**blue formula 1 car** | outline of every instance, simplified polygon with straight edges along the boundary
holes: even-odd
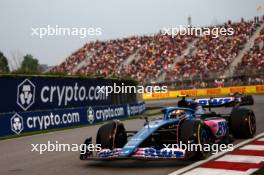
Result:
[[[81,152],[80,157],[81,160],[104,160],[127,159],[161,160],[168,159],[179,159],[192,160],[203,159],[207,157],[211,154],[210,150],[203,149],[195,150],[184,149],[178,145],[183,144],[188,145],[193,144],[199,145],[203,148],[206,146],[214,144],[228,144],[235,138],[248,138],[253,137],[256,131],[256,124],[254,112],[249,109],[240,107],[240,105],[252,105],[253,98],[238,98],[237,97],[233,97],[200,99],[194,100],[184,98],[178,102],[178,107],[169,107],[162,109],[163,118],[150,121],[146,118],[144,125],[139,131],[126,131],[124,124],[119,121],[112,121],[101,126],[97,132],[96,143],[101,145],[101,150],[96,152],[94,151],[89,151]],[[222,106],[232,107],[232,110],[230,114],[219,114],[210,110],[206,110],[207,107],[219,107]],[[88,145],[92,143],[92,137],[85,139],[85,144]]]

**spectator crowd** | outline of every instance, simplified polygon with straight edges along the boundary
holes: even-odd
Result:
[[[256,83],[263,82],[263,76],[247,80],[242,82],[238,79],[230,81],[230,80],[222,82],[221,78],[229,67],[231,63],[239,54],[243,49],[250,38],[262,24],[262,20],[256,19],[253,21],[246,21],[243,19],[239,22],[228,21],[222,25],[212,26],[210,27],[229,28],[234,28],[234,35],[228,36],[220,36],[216,38],[209,36],[178,35],[174,38],[167,34],[158,33],[153,35],[143,36],[134,36],[127,38],[104,41],[97,41],[88,43],[68,57],[64,62],[52,69],[52,72],[57,72],[66,73],[70,75],[78,74],[89,75],[114,76],[129,77],[137,80],[143,83],[148,83],[152,80],[157,80],[163,75],[165,75],[165,81],[170,82],[196,79],[196,83],[191,83],[191,87],[223,86],[232,84],[251,83]],[[235,75],[256,74],[264,74],[264,27],[254,42],[254,46],[243,56],[242,60],[235,69]],[[191,42],[195,42],[194,46],[189,54],[183,55],[185,50],[189,47]],[[220,79],[209,83],[201,80],[210,78],[217,77]],[[180,58],[182,59],[176,62],[175,60]]]
[[[181,55],[184,49],[186,49],[189,43],[192,41],[193,37],[187,35],[183,36],[179,36],[173,38],[169,35],[158,34],[149,38],[148,42],[145,43],[144,46],[139,49],[137,55],[136,54],[137,59],[130,64],[124,65],[119,73],[126,76],[131,77],[140,81],[148,80],[153,79],[157,79],[163,72],[167,70],[170,65],[173,64],[175,58]]]
[[[242,21],[238,23],[233,23],[229,21],[222,26],[216,26],[219,27],[230,28],[230,27],[234,29],[234,35],[228,36],[221,36],[221,35],[217,38],[213,38],[210,36],[204,36],[200,38],[196,43],[196,50],[194,54],[190,56],[186,56],[181,62],[177,63],[173,69],[167,73],[166,79],[169,81],[177,80],[180,77],[184,78],[182,79],[198,78],[214,76],[215,77],[223,75],[228,68],[233,59],[238,56],[238,53],[243,49],[245,44],[253,34],[257,28],[260,24],[252,21],[248,22]]]
[[[264,46],[263,48],[264,40],[264,27],[260,32],[260,34],[256,39],[254,43],[254,45],[250,50],[250,51],[246,53],[243,57],[241,62],[240,62],[236,68],[236,70],[235,74],[239,75],[243,75],[248,74],[248,75],[257,74],[264,74]]]

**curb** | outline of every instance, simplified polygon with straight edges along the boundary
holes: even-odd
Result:
[[[178,170],[169,174],[170,175],[181,175],[185,174],[190,171],[196,169],[196,168],[201,166],[208,162],[216,159],[229,153],[231,152],[221,152],[219,153],[214,155],[205,160],[202,160],[188,166],[184,168]],[[264,132],[259,134],[258,135],[251,139],[246,140],[234,146],[234,150],[236,150],[241,147],[254,141],[262,137],[264,137]],[[251,172],[246,172],[248,173],[252,173],[258,169],[256,169]],[[213,174],[213,172],[212,172],[208,174]],[[205,173],[201,173],[205,175],[207,174]],[[235,172],[231,172],[234,174],[235,175]],[[197,173],[193,174],[196,175],[197,175]],[[264,160],[264,157],[263,158]]]

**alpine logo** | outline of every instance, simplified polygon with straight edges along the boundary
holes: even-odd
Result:
[[[20,115],[16,113],[16,114],[13,115],[10,120],[11,126],[11,130],[17,134],[19,134],[23,131],[24,127],[23,123],[23,119]]]
[[[35,100],[35,85],[29,80],[27,79],[18,85],[17,92],[17,104],[25,111],[27,110],[34,104]]]
[[[90,106],[87,111],[87,119],[90,124],[93,124],[94,120],[95,120],[94,111]]]

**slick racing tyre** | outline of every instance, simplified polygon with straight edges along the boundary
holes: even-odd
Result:
[[[251,138],[255,135],[256,131],[256,121],[255,117],[254,112],[249,109],[243,108],[237,108],[239,109],[234,109],[231,114],[229,124],[230,122],[230,128],[231,132],[235,138],[239,138],[244,139]]]
[[[199,120],[190,120],[186,119],[180,126],[179,135],[179,142],[180,140],[182,144],[188,145],[195,144],[199,144],[199,146],[197,145],[198,149],[199,150],[194,150],[188,151],[186,149],[186,153],[185,158],[188,160],[199,160],[207,158],[211,153],[209,152],[211,151],[204,151],[204,147],[205,145],[209,146],[210,144],[210,134],[208,130],[203,122]]]
[[[125,128],[123,124],[119,121],[112,121],[112,122],[105,124],[99,128],[98,132],[97,133],[96,142],[97,144],[101,144],[101,148],[104,149],[108,149],[121,148],[126,144],[127,140],[127,136]]]

